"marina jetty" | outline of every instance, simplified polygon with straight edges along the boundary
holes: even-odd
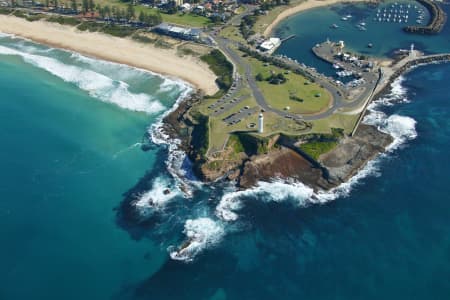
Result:
[[[443,9],[437,3],[430,0],[418,0],[421,4],[425,6],[429,11],[431,16],[430,23],[425,26],[410,26],[404,27],[404,31],[411,33],[426,34],[436,34],[440,32],[443,28],[446,22],[446,15]]]

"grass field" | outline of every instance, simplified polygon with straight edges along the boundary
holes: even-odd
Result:
[[[328,118],[320,119],[322,120],[313,121],[312,133],[331,133],[331,128],[342,128],[346,134],[350,134],[353,129],[359,116],[360,115],[350,115],[338,114],[334,114]]]
[[[269,77],[272,73],[284,73],[287,79],[286,83],[277,85],[271,84],[266,81],[261,81],[257,83],[265,97],[268,104],[277,109],[284,110],[288,107],[291,108],[288,111],[295,114],[312,114],[320,112],[326,109],[331,105],[332,97],[330,93],[326,89],[322,88],[317,84],[309,82],[305,77],[291,72],[288,74],[282,69],[271,65],[265,66],[263,62],[257,60],[257,59],[247,57],[252,67],[252,70],[255,76],[259,73],[265,78]]]
[[[162,18],[164,22],[172,23],[192,27],[204,27],[212,22],[206,17],[189,14],[178,13],[174,14],[167,14],[161,13]],[[103,6],[107,5],[114,6],[126,9],[128,4],[117,0],[98,0],[94,3]],[[154,14],[159,10],[141,5],[136,5],[135,8],[136,16],[139,16],[140,11],[144,11],[146,13],[150,13]],[[81,5],[81,1],[77,1],[80,7]]]
[[[232,40],[245,44],[246,42],[246,41],[241,34],[238,27],[229,25],[231,26],[226,26],[222,31],[221,29],[220,35],[231,40]]]

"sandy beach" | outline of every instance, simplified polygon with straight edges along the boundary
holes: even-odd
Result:
[[[0,32],[12,34],[54,47],[67,49],[93,57],[115,62],[121,63],[140,68],[164,75],[179,78],[190,83],[210,95],[215,93],[218,89],[215,83],[216,75],[209,69],[208,65],[197,58],[190,56],[181,57],[176,54],[176,50],[172,49],[165,49],[157,48],[150,44],[142,44],[127,38],[118,38],[99,33],[89,32],[81,32],[72,27],[41,21],[29,22],[23,19],[11,16],[0,15]]]
[[[288,17],[303,11],[314,8],[332,5],[338,3],[366,2],[369,2],[370,0],[307,0],[295,6],[287,9],[280,13],[275,19],[264,31],[264,36],[269,36],[273,30],[280,22]]]

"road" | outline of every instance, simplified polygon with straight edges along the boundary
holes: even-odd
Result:
[[[287,60],[285,62],[295,65],[295,68],[299,68],[312,75],[316,82],[330,92],[332,99],[331,105],[326,110],[316,114],[310,115],[302,115],[289,113],[285,111],[279,110],[274,108],[268,104],[263,94],[258,87],[255,77],[252,73],[251,65],[244,59],[240,55],[235,49],[239,46],[237,42],[219,36],[220,29],[217,29],[212,36],[216,43],[218,48],[227,56],[234,66],[235,72],[235,80],[237,73],[237,66],[244,68],[244,74],[242,74],[242,81],[247,83],[258,105],[265,111],[274,113],[282,117],[289,116],[296,120],[309,121],[319,120],[331,116],[339,110],[348,109],[357,110],[364,107],[372,94],[374,86],[367,90],[355,100],[351,102],[346,101],[342,91],[329,81],[329,79],[318,73],[295,62]],[[232,18],[225,26],[237,26],[241,21],[243,17],[253,12],[254,7],[246,6],[245,12]],[[239,91],[244,86],[241,82],[240,86],[233,91],[227,97],[231,97]]]

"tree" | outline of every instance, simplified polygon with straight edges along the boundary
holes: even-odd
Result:
[[[106,5],[104,8],[105,15],[109,17],[111,17],[111,9],[109,5]]]
[[[105,19],[106,13],[106,12],[105,8],[104,8],[100,6],[99,7],[98,9],[100,17],[103,19]]]
[[[264,81],[264,76],[260,73],[259,72],[256,76],[256,80],[259,81]]]
[[[87,12],[89,8],[89,4],[88,0],[83,0],[82,3],[82,9],[83,13],[87,13]]]
[[[146,21],[146,17],[145,13],[141,10],[138,17],[139,22],[144,23]]]
[[[127,19],[131,19],[133,18],[134,20],[135,16],[135,10],[133,5],[131,4],[129,4],[127,8]]]
[[[93,12],[95,8],[95,4],[93,0],[89,0],[88,2],[88,6],[90,11]]]
[[[76,0],[71,0],[71,9],[75,12],[77,12],[77,4]]]
[[[58,1],[56,0],[54,0],[54,6],[57,10],[58,6]]]
[[[49,0],[45,0],[45,5],[48,9],[49,5]]]

